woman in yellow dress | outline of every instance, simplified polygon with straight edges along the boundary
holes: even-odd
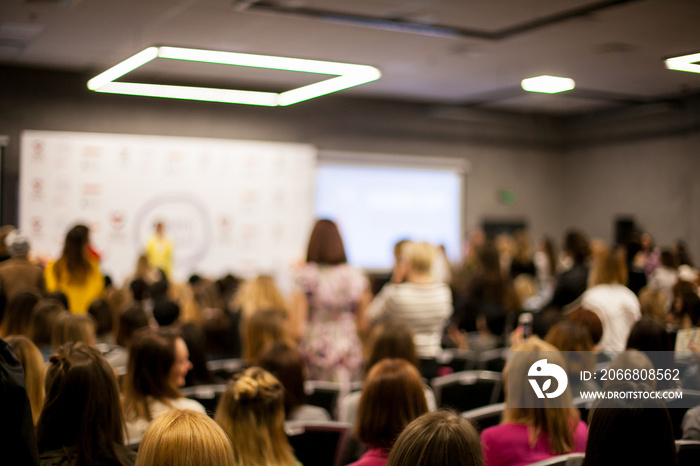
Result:
[[[70,310],[74,313],[85,314],[90,304],[101,295],[104,287],[104,279],[99,269],[99,264],[96,257],[89,249],[89,243],[88,228],[83,225],[76,225],[67,233],[62,254],[58,260],[47,265],[43,272],[48,292],[61,291],[67,296]]]

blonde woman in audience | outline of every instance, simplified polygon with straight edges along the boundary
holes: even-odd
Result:
[[[100,296],[104,288],[104,278],[100,272],[97,258],[89,246],[89,229],[83,225],[76,225],[67,233],[62,254],[58,260],[47,265],[44,271],[44,276],[46,284],[46,288],[49,292],[62,291],[67,297],[70,311],[79,314],[87,313],[88,305]]]
[[[387,466],[485,466],[478,432],[469,421],[450,411],[439,411],[426,414],[419,417],[409,424],[398,437],[388,459]]]
[[[82,342],[92,346],[96,345],[95,326],[94,321],[88,315],[82,314],[74,314],[66,313],[59,316],[56,320],[52,335],[52,344],[53,348],[58,348],[64,344],[74,342]]]
[[[547,405],[538,402],[528,380],[529,369],[537,362],[546,359],[547,363],[566,367],[563,357],[555,347],[535,337],[531,337],[526,340],[515,344],[511,349],[504,373],[505,383],[506,408],[500,425],[485,429],[481,435],[486,465],[493,466],[525,465],[550,458],[561,454],[585,451],[587,432],[586,424],[581,421],[578,409],[573,405],[570,387],[557,397],[547,399]]]
[[[229,307],[232,311],[241,313],[242,322],[244,323],[257,311],[267,309],[276,309],[287,310],[287,304],[277,287],[272,277],[267,275],[260,275],[254,279],[245,281],[240,287],[232,299]]]
[[[260,368],[254,367],[246,370],[235,379],[229,382],[226,390],[221,398],[214,418],[231,440],[234,452],[236,466],[299,466],[284,430],[284,389],[279,381],[269,373]]]
[[[82,343],[65,345],[52,355],[46,376],[46,399],[37,427],[37,441],[41,466],[92,465],[135,465],[136,453],[124,447],[123,421],[116,378],[113,369],[96,348]]]
[[[256,364],[262,354],[276,343],[286,343],[292,345],[292,339],[290,335],[289,320],[285,311],[278,308],[265,309],[254,312],[245,326],[245,330],[243,336],[243,356],[244,360],[251,364]]]
[[[194,411],[173,409],[160,415],[153,420],[140,443],[136,466],[235,466],[234,453],[230,442],[224,431],[212,420],[207,415]]]
[[[360,380],[362,360],[361,345],[358,335],[358,324],[362,325],[364,311],[371,298],[369,283],[362,271],[348,265],[342,238],[336,224],[330,220],[324,219],[317,222],[310,236],[307,252],[307,263],[295,270],[295,284],[290,315],[291,325],[300,339],[300,349],[305,358],[312,380],[328,380],[347,384],[350,380]]]
[[[590,287],[581,297],[581,306],[597,314],[602,323],[603,333],[600,346],[603,351],[623,351],[630,331],[635,322],[641,318],[640,304],[638,298],[630,289],[625,286],[627,282],[627,271],[622,251],[603,248],[595,255],[590,279]]]
[[[29,338],[19,335],[11,335],[4,339],[10,345],[11,345],[24,371],[25,383],[27,393],[30,403],[34,425],[37,424],[43,406],[44,398],[44,377],[45,373],[44,360],[39,350]]]
[[[666,307],[671,295],[667,295],[665,290],[652,288],[649,285],[640,290],[639,296],[640,306],[640,312],[643,317],[652,317],[665,323],[666,317]]]
[[[350,466],[384,466],[391,450],[395,439],[412,420],[429,411],[420,375],[415,366],[402,359],[383,359],[373,366],[366,379],[360,400],[358,419],[355,434],[368,448],[361,458]]]
[[[385,285],[367,309],[367,317],[372,320],[385,316],[406,322],[414,332],[414,340],[423,376],[429,378],[437,376],[437,365],[435,359],[441,351],[441,340],[444,327],[453,310],[451,292],[447,284],[435,282],[431,274],[431,269],[435,256],[435,247],[426,242],[410,243],[403,247],[402,269],[407,281],[403,283],[392,283]]]
[[[173,409],[188,409],[203,413],[207,413],[200,403],[183,397],[179,390],[185,383],[185,376],[191,368],[187,346],[182,338],[176,335],[145,330],[135,336],[131,346],[127,371],[124,378],[122,403],[126,422],[126,433],[130,444],[142,437],[151,421],[160,413]]]

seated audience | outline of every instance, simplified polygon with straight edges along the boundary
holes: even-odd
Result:
[[[31,325],[31,338],[40,351],[45,361],[47,361],[52,352],[52,336],[56,321],[60,315],[67,312],[61,303],[54,299],[42,299],[36,304],[32,310]]]
[[[387,466],[485,466],[478,432],[469,421],[450,411],[438,411],[422,415],[409,424],[398,437],[388,459]]]
[[[119,402],[119,393],[114,371],[97,349],[83,343],[63,345],[51,358],[46,377],[46,399],[37,427],[37,441],[42,465],[87,465],[108,464],[135,465],[136,453],[124,447],[123,420]]]
[[[590,418],[589,438],[585,453],[584,466],[653,465],[678,465],[672,426],[668,411],[660,399],[622,398],[600,400],[594,405]],[[631,382],[619,382],[608,387],[608,390],[627,391],[646,390],[647,388]]]
[[[402,283],[391,283],[386,285],[370,304],[367,310],[367,317],[372,320],[385,316],[389,316],[407,323],[413,330],[416,350],[419,357],[423,376],[430,379],[437,376],[437,365],[435,358],[441,353],[441,341],[444,327],[453,310],[451,291],[447,285],[435,282],[431,274],[431,270],[435,255],[435,248],[430,243],[409,243],[402,248],[404,256],[402,260],[403,270],[407,281]]]
[[[298,466],[284,429],[284,389],[279,381],[267,371],[257,367],[253,367],[244,371],[235,379],[229,382],[216,410],[215,419],[228,436],[233,446],[236,465],[261,465]]]
[[[306,367],[298,350],[286,343],[277,342],[259,358],[260,367],[268,371],[280,381],[284,388],[284,402],[286,421],[331,421],[331,415],[323,408],[306,404],[306,394],[304,388],[304,384],[306,380]]]
[[[161,414],[151,422],[140,444],[136,466],[236,466],[232,446],[224,431],[209,417],[199,412],[188,410],[178,410],[174,409]]]
[[[182,338],[172,334],[160,333],[150,330],[145,330],[136,335],[131,345],[128,367],[123,383],[123,408],[126,421],[127,442],[132,443],[142,437],[151,421],[159,414],[170,409],[189,409],[206,414],[204,407],[196,401],[183,397],[179,390],[185,383],[185,376],[191,368],[187,346]]]
[[[45,293],[45,288],[42,267],[29,261],[28,256],[30,247],[28,238],[19,230],[14,230],[8,234],[5,240],[9,254],[11,258],[0,263],[0,289],[5,295],[8,302],[12,300],[20,291],[28,291],[40,296]]]
[[[67,343],[82,342],[92,346],[96,345],[95,330],[95,325],[92,319],[88,315],[82,314],[76,314],[66,313],[59,316],[56,320],[52,335],[52,345],[54,350]]]
[[[369,448],[357,462],[352,463],[352,466],[381,466],[385,465],[395,439],[410,422],[428,411],[420,375],[415,367],[404,359],[383,359],[373,366],[369,372],[362,391],[355,435]]]
[[[595,256],[591,280],[591,286],[581,297],[581,306],[597,314],[602,323],[603,333],[600,345],[603,351],[623,351],[630,331],[635,322],[641,318],[641,312],[638,298],[630,289],[625,286],[627,282],[627,272],[622,252],[604,248]]]
[[[571,391],[569,387],[557,398],[547,398],[547,405],[539,403],[528,381],[528,370],[538,361],[544,359],[561,367],[566,367],[561,353],[554,347],[536,337],[531,337],[512,346],[504,373],[506,381],[506,406],[501,424],[484,430],[481,435],[484,448],[484,458],[487,466],[504,466],[525,465],[567,453],[585,451],[587,430],[586,425],[580,418],[579,410],[573,405]]]
[[[8,302],[2,322],[0,324],[0,337],[4,337],[10,335],[20,335],[31,336],[31,319],[33,307],[40,301],[40,296],[32,292],[25,292],[23,291],[18,293]]]
[[[44,402],[44,360],[39,350],[30,339],[22,335],[10,335],[5,340],[13,349],[24,371],[25,386],[31,407],[34,425],[37,424]]]

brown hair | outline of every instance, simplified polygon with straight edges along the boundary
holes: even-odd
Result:
[[[128,421],[138,418],[144,418],[151,421],[152,417],[149,404],[149,397],[168,404],[168,399],[179,398],[183,397],[180,392],[170,379],[170,372],[175,360],[175,335],[159,333],[151,330],[144,330],[136,334],[131,346],[126,374],[123,381],[123,403],[124,413]]]
[[[235,464],[240,465],[290,466],[296,466],[297,462],[284,430],[283,388],[280,382],[268,372],[258,367],[253,367],[246,370],[229,383],[218,405],[214,418],[228,436],[234,447]]]
[[[467,420],[450,411],[438,411],[422,415],[409,424],[398,437],[388,459],[387,466],[484,466],[484,462],[480,437],[473,425]]]
[[[383,319],[371,328],[368,338],[369,354],[364,368],[367,372],[379,361],[386,358],[400,358],[406,360],[417,368],[419,368],[418,358],[416,352],[414,341],[414,333],[412,329],[406,322],[396,319]]]
[[[304,404],[306,400],[306,395],[304,389],[306,367],[302,358],[298,350],[286,343],[280,342],[275,344],[259,358],[259,363],[262,368],[268,371],[280,381],[284,387],[284,404],[286,418],[296,408]]]
[[[76,225],[68,231],[65,239],[63,251],[61,256],[54,265],[53,273],[57,281],[62,281],[63,274],[67,275],[66,283],[77,284],[83,284],[94,265],[88,260],[86,248],[89,242],[89,231],[87,227],[83,225]]]
[[[402,359],[384,359],[373,366],[365,381],[360,399],[356,432],[357,437],[363,442],[375,448],[390,448],[398,435],[412,420],[428,411],[427,404],[420,374],[414,366]]]
[[[129,347],[135,332],[141,329],[149,327],[149,319],[142,306],[139,304],[134,303],[126,309],[119,315],[118,328],[116,339],[116,343],[123,347]]]
[[[317,221],[311,233],[307,250],[307,262],[325,265],[337,265],[347,262],[343,241],[337,226],[333,221],[327,219],[323,219]]]
[[[587,328],[590,334],[593,344],[596,345],[600,342],[603,332],[602,323],[597,314],[590,310],[582,308],[578,308],[569,315],[569,321],[579,324]]]
[[[288,329],[288,321],[287,314],[284,310],[278,309],[265,309],[254,312],[244,325],[243,340],[244,345],[243,352],[244,359],[252,363],[256,363],[261,354],[268,349],[275,343],[280,342],[286,342],[289,340]]]
[[[83,343],[66,344],[52,355],[46,376],[46,401],[37,426],[37,444],[40,453],[67,447],[77,447],[77,465],[88,465],[95,464],[99,458],[110,458],[119,465],[119,460],[114,448],[114,443],[124,445],[124,424],[119,403],[119,394],[114,370],[97,349]]]
[[[234,455],[231,443],[225,432],[214,421],[204,414],[189,410],[180,410],[174,409],[165,412],[155,418],[146,431],[140,445],[135,466],[167,465],[172,466],[231,466],[235,464]]]
[[[52,347],[57,348],[67,343],[74,342],[82,342],[88,344],[95,344],[95,324],[91,317],[85,314],[72,314],[67,312],[58,317],[55,322],[55,326],[52,335]]]
[[[0,337],[11,335],[20,335],[31,336],[31,320],[32,310],[41,298],[33,292],[24,291],[16,294],[8,303],[0,327]]]
[[[44,365],[44,360],[39,350],[30,339],[22,335],[11,335],[5,339],[8,344],[11,345],[18,359],[24,370],[25,384],[32,411],[33,425],[37,424],[41,411],[43,405],[45,392],[44,383],[45,370]]]
[[[36,304],[32,310],[31,338],[37,346],[51,345],[52,341],[52,335],[56,320],[62,312],[67,312],[62,304],[58,300],[52,299],[42,299]]]
[[[545,342],[550,344],[560,351],[564,352],[568,373],[578,375],[581,370],[593,370],[595,363],[595,357],[592,352],[594,347],[590,333],[586,327],[580,324],[569,321],[561,321],[551,327],[545,338]]]
[[[555,398],[549,398],[547,407],[539,405],[534,401],[534,391],[527,389],[529,385],[527,379],[528,369],[536,362],[545,358],[552,363],[566,368],[562,354],[553,346],[536,337],[531,337],[513,346],[504,373],[507,386],[510,390],[506,390],[506,407],[502,423],[513,423],[527,426],[530,446],[533,447],[544,432],[549,436],[548,449],[549,453],[558,455],[570,452],[575,448],[573,433],[580,419],[579,411],[573,405],[570,390],[566,390],[563,394]],[[519,390],[512,390],[515,386]]]
[[[592,287],[601,284],[617,284],[626,285],[628,276],[627,271],[627,267],[625,262],[624,253],[621,249],[612,250],[606,247],[594,255],[593,266],[590,278],[590,283]]]

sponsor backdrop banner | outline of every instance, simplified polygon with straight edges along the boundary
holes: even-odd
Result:
[[[289,268],[291,264],[303,257],[313,219],[313,194],[316,153],[314,146],[300,144],[172,137],[67,132],[26,131],[22,134],[20,167],[19,226],[30,236],[33,253],[54,259],[60,255],[66,231],[76,223],[85,223],[91,230],[91,242],[101,257],[101,268],[119,283],[134,271],[138,255],[143,251],[157,220],[162,220],[174,245],[174,279],[183,280],[193,273],[214,276],[230,272],[248,276],[258,273],[275,273]]]

